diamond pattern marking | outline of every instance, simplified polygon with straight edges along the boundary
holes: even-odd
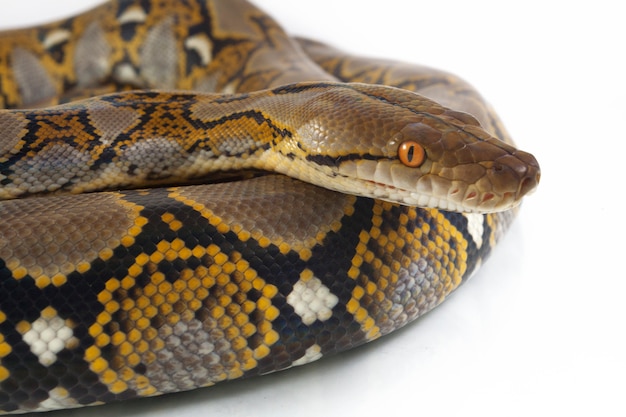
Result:
[[[329,289],[318,278],[314,276],[312,270],[306,269],[301,273],[299,281],[294,286],[292,291],[287,297],[287,301],[301,318],[305,325],[309,325],[313,323],[317,320],[324,321],[329,319],[332,315],[332,309],[338,302],[338,297],[331,293]]]
[[[17,329],[22,335],[23,340],[29,345],[32,353],[37,356],[40,363],[45,366],[49,366],[56,362],[58,353],[66,348],[74,348],[78,343],[78,339],[73,336],[73,325],[70,320],[65,320],[59,316],[56,310],[51,307],[46,307],[41,313],[40,317],[31,323],[24,321],[18,323]]]

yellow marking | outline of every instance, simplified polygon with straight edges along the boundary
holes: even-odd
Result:
[[[258,277],[252,281],[253,288],[254,287],[256,290],[261,291],[265,285],[265,281],[262,279]]]
[[[129,275],[134,278],[138,276],[142,273],[142,267],[136,264],[133,264],[128,270]]]
[[[104,333],[100,333],[94,338],[95,340],[95,345],[100,347],[104,347],[110,343],[111,339],[108,335]]]
[[[350,278],[354,280],[358,277],[360,273],[360,269],[357,267],[356,266],[352,266],[349,270],[347,274]]]
[[[126,335],[122,332],[121,331],[117,331],[112,335],[111,339],[111,343],[116,346],[118,346],[122,344],[126,339]]]
[[[121,288],[125,290],[131,289],[135,284],[135,279],[128,276],[125,276],[120,283]]]
[[[133,244],[134,246],[135,241],[134,237],[130,236],[126,235],[128,236],[124,236],[121,240],[121,244],[127,248],[132,246]]]
[[[273,285],[268,285],[266,284],[261,292],[263,293],[263,296],[269,299],[274,298],[278,292],[278,288],[277,288]]]
[[[284,243],[280,243],[278,247],[280,252],[284,255],[288,254],[290,252],[291,248],[288,244],[283,242]]]
[[[275,344],[279,339],[279,337],[278,333],[274,331],[271,331],[264,335],[264,342],[267,346],[271,346]]]
[[[6,356],[12,352],[12,347],[4,340],[4,336],[0,334],[0,358],[2,358]]]
[[[202,308],[207,308],[209,316],[217,320],[217,329],[222,331],[232,350],[222,356],[223,361],[231,361],[222,374],[212,375],[213,380],[241,376],[244,371],[255,367],[258,359],[268,355],[272,345],[278,341],[279,335],[272,327],[272,321],[279,317],[280,311],[272,304],[272,300],[278,293],[278,288],[265,282],[236,251],[227,255],[216,245],[188,248],[180,238],[170,242],[164,241],[158,242],[156,253],[139,253],[123,279],[109,279],[97,297],[105,309],[88,330],[94,339],[94,346],[89,347],[85,354],[85,358],[104,384],[113,392],[122,392],[130,387],[145,395],[159,391],[145,376],[136,374],[133,369],[138,363],[150,364],[155,363],[159,350],[164,349],[167,326],[154,329],[151,319],[160,313],[166,325],[173,326],[195,319],[195,312]],[[172,261],[192,257],[202,258],[209,254],[213,263],[209,265],[181,271],[177,281],[167,282],[163,273],[156,271],[156,264],[164,259]],[[124,318],[127,329],[118,331],[109,336],[104,329],[120,326],[112,321],[113,314]],[[257,349],[251,349],[247,343],[247,338],[258,333],[263,343]],[[167,213],[161,219],[175,231],[177,219],[174,214]],[[255,303],[246,298],[246,293],[254,288],[263,294]],[[261,322],[256,326],[250,322],[249,315],[255,311],[263,312]],[[100,355],[100,348],[112,349],[111,363],[107,363]],[[209,221],[222,232],[230,229],[214,216]],[[147,273],[149,283],[136,287],[135,278]],[[218,304],[205,304],[212,288],[218,295],[216,300]],[[249,239],[250,233],[240,228],[236,231],[241,239]],[[135,228],[130,228],[126,243],[134,242]],[[286,243],[278,247],[284,254],[292,250]],[[311,257],[311,250],[301,250],[301,258]],[[127,292],[132,298],[123,298]],[[110,256],[105,252],[101,252],[101,256]]]
[[[86,262],[78,262],[80,263],[76,264],[75,269],[78,273],[86,273],[91,267],[90,263]]]
[[[243,242],[245,242],[250,239],[251,235],[251,234],[249,231],[245,230],[241,230],[237,232],[238,239]]]
[[[185,246],[184,241],[178,238],[175,238],[171,243],[171,249],[177,252],[178,252],[184,248]]]
[[[0,364],[1,360],[12,352],[12,346],[5,341],[4,335],[0,334]],[[0,382],[3,381],[10,376],[10,372],[4,367],[0,365]],[[3,312],[0,312],[2,315],[0,322],[4,321],[6,317]]]
[[[5,368],[6,367],[0,366],[0,382],[5,380],[6,379],[10,376],[10,372]]]
[[[118,350],[118,354],[123,355],[121,356],[126,356],[130,355],[133,351],[133,347],[129,342],[125,341],[119,346]]]
[[[359,240],[348,276],[359,283],[354,287],[351,298],[345,307],[360,325],[368,340],[381,336],[376,320],[385,321],[394,305],[386,294],[391,283],[397,282],[399,272],[421,257],[426,257],[441,278],[432,282],[436,298],[440,301],[461,282],[461,278],[465,270],[466,253],[462,250],[458,254],[450,246],[450,239],[457,241],[457,247],[464,249],[465,242],[461,233],[450,224],[438,210],[431,210],[427,212],[433,219],[437,229],[432,240],[428,238],[431,227],[426,221],[410,235],[407,230],[406,223],[416,218],[416,213],[413,209],[399,216],[400,226],[395,230],[382,232],[381,227],[383,227],[382,214],[391,207],[384,203],[375,205],[371,229],[360,233]],[[390,258],[395,260],[387,264],[378,254],[367,248],[372,238],[380,250]],[[361,268],[365,262],[378,272],[373,276],[362,275]],[[377,313],[375,317],[370,316],[369,309],[371,305]],[[409,254],[412,258],[402,255],[398,256],[398,251]],[[411,248],[407,252],[407,245]]]
[[[5,357],[12,352],[12,349],[11,345],[6,342],[3,334],[0,333],[0,360]],[[0,323],[4,322],[6,320],[6,316],[4,312],[0,311]],[[26,331],[30,330],[30,325],[28,325],[28,329]],[[0,378],[0,382],[2,380],[1,376]],[[0,369],[2,369],[1,366]]]
[[[361,299],[365,293],[365,292],[361,286],[356,286],[353,291],[352,295],[353,299],[357,300],[357,301]]]
[[[111,318],[110,314],[106,312],[103,312],[99,314],[96,319],[97,323],[103,326],[110,322]]]
[[[366,310],[364,308],[360,307],[359,307],[354,314],[355,318],[356,321],[362,324],[368,316],[368,314]]]
[[[100,357],[96,357],[91,363],[90,369],[94,372],[98,374],[103,374],[108,368],[108,364],[104,358]],[[103,379],[105,378],[104,374]]]
[[[192,254],[191,250],[185,247],[183,249],[182,247],[178,253],[178,257],[181,259],[185,260],[189,259],[192,255]]]
[[[299,251],[299,257],[304,261],[308,261],[312,256],[312,251],[308,248],[304,248]]]
[[[145,266],[150,260],[150,256],[145,253],[140,253],[135,259],[136,266],[137,265],[141,267]]]
[[[274,321],[280,315],[280,311],[274,306],[270,306],[265,312],[265,319],[270,321]]]
[[[354,314],[355,314],[359,307],[359,305],[358,301],[354,296],[346,305],[346,309],[349,313]]]
[[[16,329],[19,333],[23,334],[27,333],[30,329],[31,328],[31,324],[27,321],[21,321],[16,325]]]
[[[98,294],[98,302],[103,305],[109,302],[113,297],[110,291],[106,290],[107,291],[103,291]]]
[[[50,278],[42,275],[35,278],[35,284],[38,288],[42,289],[48,286],[51,282]]]
[[[268,346],[264,345],[261,345],[255,349],[254,352],[254,358],[257,360],[262,359],[267,356],[270,352],[270,350]]]
[[[300,275],[300,280],[304,282],[307,282],[314,278],[314,274],[313,271],[307,268],[303,270]]]
[[[489,214],[485,216],[486,218],[486,222],[491,232],[489,236],[489,243],[490,247],[494,247],[496,243],[495,223],[496,219],[496,215],[494,214]]]
[[[103,249],[99,252],[99,258],[105,261],[109,260],[113,255],[114,253],[112,249],[108,247]]]

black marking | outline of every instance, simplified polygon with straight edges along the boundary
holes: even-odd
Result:
[[[213,102],[218,103],[222,104],[229,103],[246,100],[250,97],[250,93],[239,93],[235,94],[230,94],[218,96],[217,97]]]
[[[218,119],[207,122],[204,122],[204,128],[211,129],[223,124],[236,120],[246,119],[246,118],[254,120],[259,126],[265,124],[275,133],[274,137],[290,138],[294,135],[290,130],[277,127],[271,119],[265,116],[261,111],[249,110],[243,112],[231,113]]]
[[[467,242],[467,266],[466,271],[463,277],[464,281],[473,274],[473,273],[479,265],[478,261],[485,261],[489,256],[492,250],[492,245],[488,243],[493,230],[485,218],[488,215],[483,215],[483,231],[482,240],[483,244],[479,248],[475,242],[473,236],[471,236],[468,230],[468,219],[461,213],[445,211],[440,211],[446,219],[460,231]]]
[[[272,94],[273,93],[277,95],[284,94],[297,94],[305,91],[314,90],[332,87],[344,88],[348,88],[347,86],[335,83],[320,82],[318,83],[298,83],[290,84],[278,87],[272,90]]]
[[[130,43],[137,34],[137,30],[141,25],[146,24],[143,22],[127,22],[120,25],[120,34],[122,38],[126,43]],[[119,22],[119,18],[131,7],[136,5],[136,2],[126,1],[122,1],[118,3],[119,7],[118,11],[116,13],[116,17]],[[147,0],[142,0],[138,3],[140,8],[147,16],[151,13],[152,6],[151,2]]]
[[[198,5],[200,8],[199,19],[200,23],[189,27],[187,33],[184,37],[187,39],[194,36],[201,35],[206,35],[212,45],[213,43],[213,39],[211,35],[213,19],[211,19],[206,2],[199,2]],[[192,72],[194,68],[201,68],[205,66],[199,53],[192,49],[185,48],[187,55],[185,72],[187,76]]]
[[[345,306],[352,296],[352,291],[357,283],[348,276],[361,231],[371,228],[373,200],[365,198],[358,198],[355,204],[355,214],[351,216],[343,216],[340,231],[329,233],[322,243],[312,248],[312,255],[306,264],[293,271],[285,280],[276,282],[274,276],[270,282],[278,286],[281,296],[274,299],[273,303],[280,311],[280,316],[273,322],[273,328],[280,333],[280,339],[271,349],[270,355],[260,361],[256,368],[247,372],[245,376],[254,375],[290,366],[292,362],[304,356],[307,348],[317,343],[324,355],[332,354],[365,342],[365,335],[351,313],[347,312]],[[333,316],[324,322],[316,321],[306,326],[286,301],[286,297],[292,290],[299,277],[300,269],[304,266],[312,271],[314,275],[338,298],[338,303],[333,309]]]
[[[384,156],[379,156],[368,154],[364,154],[352,153],[350,154],[342,155],[333,157],[326,155],[307,155],[306,159],[319,165],[325,166],[336,167],[340,166],[343,162],[347,161],[362,160],[367,160],[378,161],[388,159],[390,159]]]
[[[118,395],[109,393],[108,388],[99,382],[98,376],[89,369],[89,364],[84,361],[85,349],[94,343],[87,329],[104,307],[97,301],[97,295],[103,288],[106,281],[111,277],[109,269],[100,267],[96,261],[85,275],[74,272],[67,276],[67,283],[60,287],[49,285],[42,289],[37,288],[32,277],[26,276],[19,280],[14,279],[2,261],[0,261],[0,292],[13,295],[1,300],[0,309],[6,316],[5,320],[0,326],[0,332],[11,346],[12,352],[2,360],[2,364],[9,372],[9,377],[0,383],[0,391],[11,395],[5,396],[0,395],[0,409],[7,411],[23,408],[30,409],[37,408],[39,403],[48,397],[48,393],[40,387],[64,387],[79,404],[87,405],[97,400],[106,402],[136,396],[135,392],[130,390]],[[16,330],[17,324],[22,321],[33,322],[39,318],[42,310],[50,305],[62,319],[69,319],[77,325],[73,330],[73,336],[80,340],[77,348],[71,350],[65,349],[57,353],[57,360],[48,367],[42,365]],[[32,386],[33,378],[38,382],[36,386]]]

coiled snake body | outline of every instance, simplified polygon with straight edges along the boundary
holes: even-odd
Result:
[[[190,389],[301,365],[388,334],[436,306],[474,272],[510,223],[521,197],[537,185],[540,169],[532,156],[514,148],[496,116],[471,87],[454,76],[424,67],[351,57],[315,42],[290,39],[269,16],[242,0],[118,0],[63,22],[0,34],[0,104],[11,109],[0,112],[0,248],[0,410],[11,412],[64,408]],[[418,91],[454,110],[406,90]]]

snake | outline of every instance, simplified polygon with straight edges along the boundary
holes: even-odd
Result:
[[[112,0],[88,11],[57,22],[0,33],[0,167],[0,409],[4,414],[78,407],[211,386],[222,381],[255,376],[298,366],[362,345],[402,327],[436,307],[477,271],[514,219],[522,198],[537,187],[541,168],[531,154],[517,149],[496,113],[473,87],[457,76],[424,66],[352,55],[316,41],[291,37],[268,15],[246,0]]]

